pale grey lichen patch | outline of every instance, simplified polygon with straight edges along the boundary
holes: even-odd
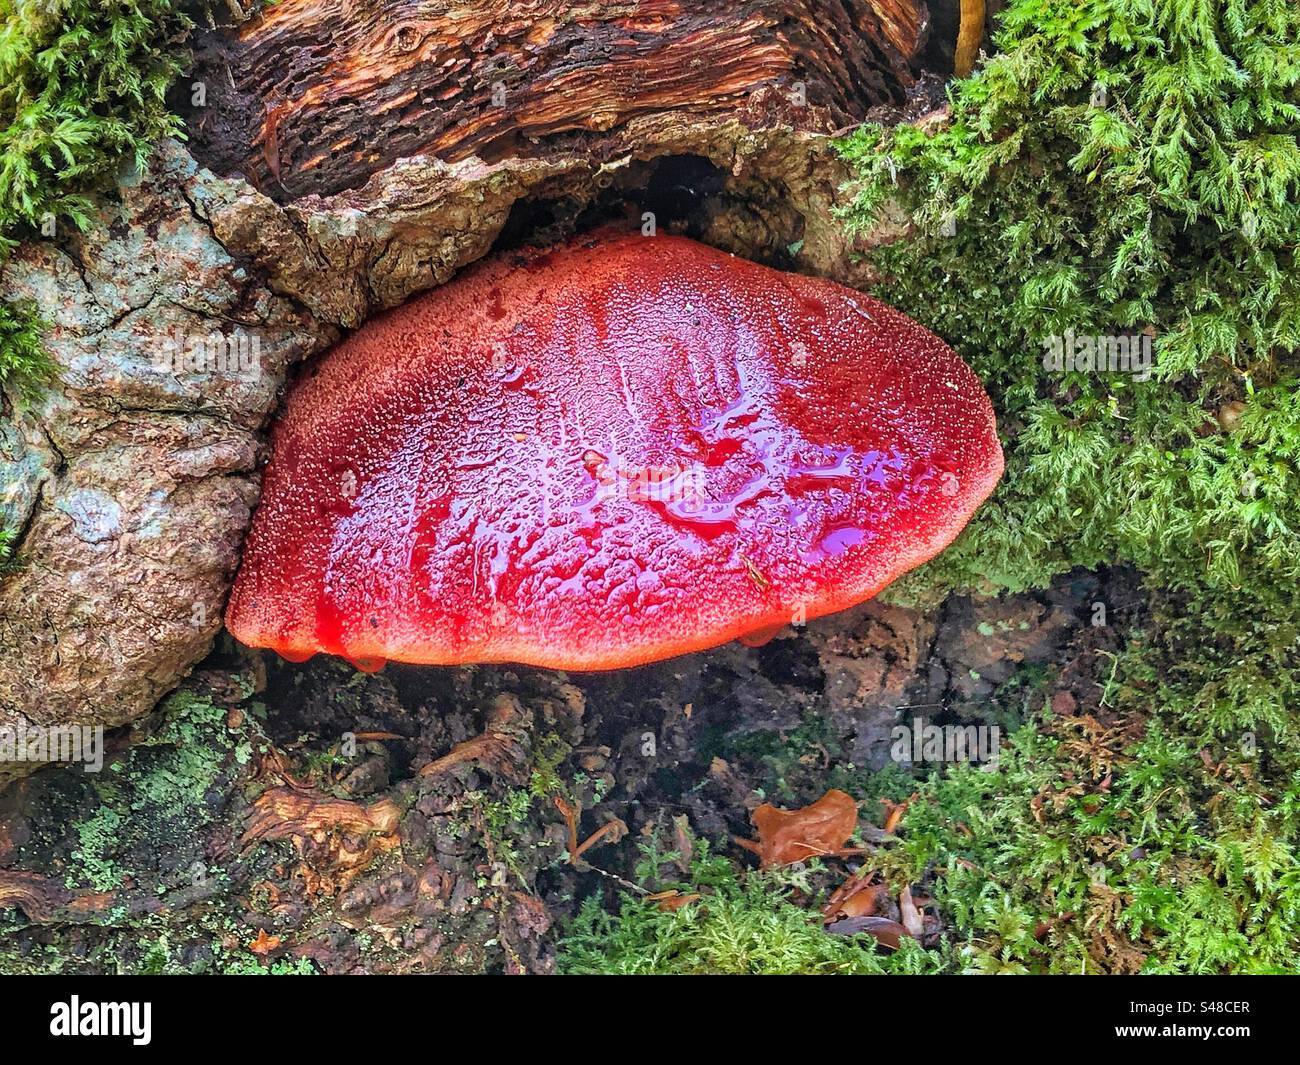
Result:
[[[122,528],[122,508],[110,495],[96,488],[79,488],[55,500],[53,505],[71,519],[74,534],[86,543],[99,544],[119,536]]]
[[[12,530],[20,530],[26,527],[34,510],[43,485],[54,476],[59,460],[32,414],[20,408],[13,408],[8,418],[0,417],[0,527]]]

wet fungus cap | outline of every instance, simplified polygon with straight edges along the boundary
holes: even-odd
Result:
[[[478,264],[453,281],[369,322],[312,366],[291,393],[273,435],[271,461],[226,617],[236,638],[296,660],[327,651],[371,669],[386,660],[433,664],[511,662],[574,670],[618,668],[662,659],[858,604],[947,546],[993,489],[1004,467],[991,405],[975,376],[941,340],[896,310],[833,282],[774,271],[683,238],[595,234],[554,250],[509,254]]]

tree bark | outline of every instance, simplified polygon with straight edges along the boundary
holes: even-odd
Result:
[[[192,145],[197,158],[219,173],[241,172],[256,188],[280,200],[353,189],[400,158],[425,154],[449,163],[475,156],[487,162],[581,150],[605,156],[627,152],[634,119],[671,112],[688,121],[747,114],[751,124],[764,124],[750,106],[751,94],[768,85],[781,89],[783,123],[820,133],[860,120],[869,106],[902,102],[914,82],[932,18],[926,0],[708,0],[688,5],[660,0],[598,4],[579,0],[502,0],[453,5],[449,0],[354,0],[341,6],[312,0],[283,0],[232,32],[211,33],[200,42],[195,78],[207,87],[206,105],[193,114]]]

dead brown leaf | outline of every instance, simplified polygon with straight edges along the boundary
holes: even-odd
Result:
[[[265,929],[260,929],[257,937],[249,943],[248,950],[261,957],[265,957],[280,947],[282,943],[281,937],[268,935]]]
[[[822,912],[827,922],[842,918],[875,916],[879,913],[885,898],[886,889],[874,870],[862,870],[844,882],[830,897]]]
[[[886,811],[886,816],[883,826],[883,832],[887,834],[894,834],[902,818],[911,802],[917,798],[917,792],[898,803],[894,803],[886,799],[881,800],[882,804]]]
[[[655,903],[660,910],[667,912],[674,912],[695,901],[699,900],[702,896],[697,893],[683,893],[674,888],[666,891],[660,892],[646,896],[645,901]]]
[[[763,869],[802,862],[817,856],[840,856],[863,853],[861,849],[844,847],[858,825],[858,807],[854,799],[842,791],[832,789],[811,805],[792,811],[782,810],[766,803],[758,807],[751,816],[759,837],[757,842],[737,840],[740,844],[758,855]]]

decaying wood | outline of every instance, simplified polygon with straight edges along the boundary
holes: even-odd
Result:
[[[395,832],[400,818],[400,810],[392,800],[381,800],[368,806],[284,787],[269,789],[255,801],[249,824],[241,839],[241,844],[246,847],[260,841],[301,837],[322,840],[332,831],[358,836],[375,834],[390,835]]]
[[[311,897],[336,895],[350,888],[378,856],[400,848],[399,828],[402,812],[397,802],[385,797],[367,805],[286,787],[269,789],[254,802],[249,823],[239,843],[246,849],[261,841],[290,840],[301,860],[296,870]]]
[[[237,29],[211,34],[199,45],[195,79],[209,85],[205,106],[195,110],[191,133],[195,155],[219,173],[242,172],[258,189],[280,198],[353,189],[398,159],[423,153],[449,163],[475,156],[488,162],[607,143],[609,155],[634,147],[619,140],[629,122],[670,112],[691,120],[737,116],[759,88],[778,86],[792,105],[781,119],[799,128],[824,130],[855,121],[874,103],[900,103],[914,80],[931,21],[927,0],[702,0],[689,4],[656,0],[593,4],[578,0],[351,0],[343,5],[316,0],[282,0]]]
[[[32,923],[53,923],[57,921],[75,921],[89,918],[110,908],[115,901],[112,892],[73,893],[56,879],[32,872],[6,869],[0,871],[0,910],[10,907],[19,908]]]
[[[507,780],[522,781],[526,773],[527,749],[522,741],[530,720],[518,699],[511,695],[503,693],[496,698],[488,712],[486,726],[482,734],[456,745],[451,751],[420,768],[419,776],[427,780],[442,777],[457,767],[471,763]]]

